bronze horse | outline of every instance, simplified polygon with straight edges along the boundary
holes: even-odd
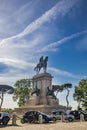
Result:
[[[46,56],[43,60],[43,55],[40,59],[39,63],[38,63],[34,69],[38,74],[41,69],[42,67],[45,73],[46,71],[47,66],[48,56]]]

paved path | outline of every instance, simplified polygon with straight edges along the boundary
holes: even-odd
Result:
[[[59,122],[54,123],[42,124],[31,124],[25,123],[27,124],[21,124],[18,120],[17,122],[17,126],[13,126],[12,127],[11,122],[5,127],[0,126],[0,130],[2,127],[2,130],[87,130],[87,122],[77,122],[67,123],[69,122],[65,123]]]

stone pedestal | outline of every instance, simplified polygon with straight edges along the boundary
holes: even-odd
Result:
[[[19,108],[17,108],[14,110],[18,113],[23,113],[29,110],[34,110],[41,111],[47,113],[51,112],[52,110],[63,109],[63,110],[67,108],[66,107],[61,105],[59,105],[59,100],[55,100],[53,97],[48,95],[47,97],[47,88],[48,86],[51,91],[52,87],[52,80],[53,76],[51,74],[47,73],[43,73],[35,75],[32,79],[33,81],[33,90],[37,87],[40,91],[39,95],[35,94],[33,94],[27,103],[23,106]]]
[[[35,106],[28,105],[30,106],[25,106],[17,108],[15,108],[15,110],[17,113],[18,114],[23,114],[27,111],[32,110],[40,111],[46,113],[50,113],[54,110],[61,110],[59,109],[64,110],[66,110],[66,107],[61,105],[55,105],[57,106],[53,105],[55,106],[45,105],[33,105]]]
[[[51,96],[47,96],[47,105],[52,106],[58,106],[59,104],[59,100],[58,99],[56,100]]]
[[[38,96],[36,96],[36,105],[48,105],[47,98],[46,93],[47,95],[47,88],[48,86],[51,90],[52,88],[52,78],[53,78],[50,74],[46,73],[43,73],[35,75],[32,79],[33,81],[33,89],[35,89],[36,85],[39,90],[40,88],[40,95]]]

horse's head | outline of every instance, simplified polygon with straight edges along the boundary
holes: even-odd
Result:
[[[45,59],[45,61],[48,61],[48,56],[46,56]]]

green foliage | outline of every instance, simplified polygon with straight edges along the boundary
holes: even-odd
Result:
[[[32,89],[31,84],[32,81],[29,79],[23,79],[19,80],[16,82],[14,86],[15,86],[14,95],[13,96],[13,100],[18,102],[18,105],[21,106],[25,104],[29,99],[31,94]]]
[[[67,84],[59,85],[53,85],[52,88],[53,91],[56,92],[56,98],[58,93],[63,91],[66,90],[67,90],[66,100],[67,104],[67,109],[69,107],[69,103],[68,98],[70,90],[68,89],[72,88],[72,84],[70,83],[65,83]]]
[[[52,85],[52,89],[53,93],[57,93],[55,94],[54,94],[57,100],[57,95],[58,93],[63,91],[63,89],[61,85]]]
[[[83,108],[87,109],[87,79],[83,79],[79,82],[78,86],[75,87],[75,91],[73,95],[75,101],[76,100],[79,104],[80,105],[81,103],[82,107],[85,107]],[[80,107],[80,106],[79,105],[79,107]]]
[[[70,83],[66,83],[62,85],[63,89],[68,89],[72,88],[72,84]]]
[[[61,92],[63,91],[63,87],[60,85],[52,85],[52,90],[58,92],[56,93]]]

